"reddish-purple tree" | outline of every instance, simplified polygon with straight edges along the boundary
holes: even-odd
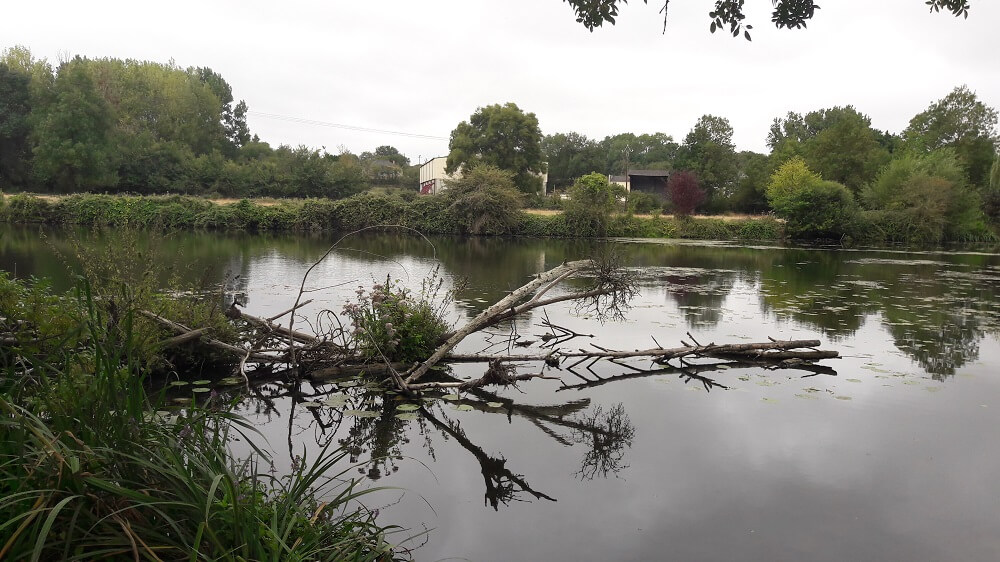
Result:
[[[672,204],[675,216],[686,217],[692,215],[694,211],[705,199],[705,192],[700,186],[696,174],[690,171],[682,171],[671,174],[667,184],[667,193]]]

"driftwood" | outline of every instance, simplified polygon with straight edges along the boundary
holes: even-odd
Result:
[[[658,348],[630,351],[617,351],[599,348],[595,351],[581,349],[577,351],[554,351],[543,354],[491,355],[475,355],[452,354],[445,357],[447,361],[460,363],[477,362],[489,362],[497,359],[509,362],[550,362],[555,359],[622,359],[648,357],[659,361],[690,356],[720,357],[731,356],[772,360],[795,358],[808,359],[812,360],[838,358],[840,353],[833,351],[787,351],[783,352],[771,350],[791,350],[805,348],[814,348],[820,345],[819,340],[789,340],[756,343],[692,346],[666,349]]]
[[[566,296],[558,301],[551,299],[543,304],[540,299],[561,281],[575,273],[593,265],[590,260],[565,263],[540,275],[485,310],[459,330],[450,335],[435,351],[429,358],[405,374],[404,382],[408,386],[414,383],[423,376],[465,338],[473,333],[497,324],[516,315],[544,305],[572,299]],[[528,302],[518,305],[521,301],[536,292]]]
[[[598,318],[622,317],[636,291],[632,275],[609,260],[569,261],[534,277],[460,327],[442,337],[441,343],[423,360],[408,366],[364,355],[334,312],[324,311],[332,320],[332,328],[323,334],[294,329],[296,311],[309,302],[301,297],[306,290],[304,277],[295,303],[290,309],[269,318],[256,317],[232,307],[227,314],[234,322],[243,323],[244,340],[238,346],[211,338],[205,329],[193,329],[144,310],[143,314],[179,335],[162,342],[166,347],[194,341],[239,355],[240,373],[249,379],[248,365],[264,366],[265,377],[286,376],[321,381],[360,373],[387,378],[395,390],[409,395],[431,389],[469,390],[489,386],[506,386],[537,378],[558,380],[552,369],[564,370],[591,385],[604,379],[581,376],[577,368],[596,374],[591,367],[602,360],[639,372],[656,372],[627,364],[642,358],[669,369],[676,369],[689,380],[698,380],[709,389],[723,386],[697,373],[701,368],[685,361],[697,358],[724,359],[734,366],[751,364],[773,368],[799,368],[816,371],[815,361],[840,357],[836,351],[818,350],[819,340],[766,341],[757,343],[701,344],[690,333],[680,347],[658,347],[632,350],[612,350],[592,343],[586,348],[569,349],[565,346],[577,338],[594,337],[553,324],[546,313],[541,326],[548,331],[531,340],[516,334],[498,335],[488,331],[538,308],[568,301],[595,313]],[[481,378],[466,381],[444,380],[424,380],[433,369],[443,363],[487,362],[488,368]],[[507,353],[455,354],[454,349],[472,334],[483,331],[506,340]],[[517,363],[542,363],[539,372],[518,374]],[[576,283],[573,290],[554,294],[555,287],[572,278],[585,281]],[[515,354],[509,351],[516,347],[529,347],[537,343],[544,352]],[[320,258],[320,262],[336,248],[336,244]],[[287,316],[287,326],[275,321]],[[669,363],[676,360],[683,362],[679,367]],[[285,366],[276,372],[271,366]]]

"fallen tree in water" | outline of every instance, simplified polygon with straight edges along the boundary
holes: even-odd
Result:
[[[537,275],[456,329],[450,330],[444,321],[443,306],[431,302],[443,283],[434,277],[425,281],[419,297],[387,279],[368,291],[359,287],[357,302],[346,304],[341,314],[325,309],[310,323],[311,333],[295,327],[296,318],[305,323],[298,311],[312,300],[305,300],[307,278],[313,269],[337,247],[340,240],[306,271],[293,307],[266,319],[242,312],[234,304],[226,314],[242,328],[242,346],[216,341],[196,327],[184,326],[145,311],[144,315],[174,332],[171,342],[199,341],[204,345],[233,352],[239,357],[239,372],[247,382],[252,378],[306,378],[316,381],[362,373],[387,379],[394,390],[409,395],[432,389],[468,390],[488,386],[508,386],[536,378],[562,380],[554,374],[562,370],[590,382],[577,371],[590,370],[597,362],[612,362],[636,371],[651,372],[626,363],[643,358],[660,368],[705,369],[689,362],[702,357],[724,360],[714,368],[751,364],[768,368],[795,368],[817,371],[816,361],[840,357],[836,351],[818,350],[819,340],[768,341],[753,343],[700,343],[689,333],[679,347],[657,347],[619,351],[591,343],[585,348],[569,348],[572,342],[592,337],[549,322],[547,314],[541,325],[546,331],[531,341],[511,330],[506,333],[489,332],[537,309],[565,302],[601,321],[623,318],[637,290],[634,274],[610,258],[566,262]],[[486,362],[484,375],[474,380],[456,381],[429,376],[440,364]],[[485,333],[500,339],[504,353],[459,354],[453,351],[471,335]],[[522,365],[537,365],[528,372],[518,372]],[[513,348],[531,348],[521,353],[512,353]],[[278,321],[288,316],[287,325]]]

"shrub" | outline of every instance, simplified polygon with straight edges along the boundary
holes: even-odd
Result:
[[[848,232],[857,215],[857,207],[852,193],[844,186],[838,183],[824,180],[818,175],[809,170],[804,161],[800,157],[795,157],[779,167],[773,175],[767,190],[768,201],[777,214],[786,220],[785,233],[794,238],[840,238]]]
[[[671,175],[668,181],[667,190],[673,209],[674,214],[681,218],[692,215],[697,207],[704,202],[706,196],[705,192],[699,185],[698,178],[692,171],[681,171]]]
[[[655,212],[659,212],[662,208],[663,201],[656,196],[649,193],[638,191],[629,191],[627,198],[627,205],[630,212],[638,214],[649,214]]]
[[[420,294],[416,295],[396,281],[387,278],[384,284],[376,283],[369,291],[360,286],[357,291],[357,302],[344,304],[343,313],[350,319],[353,330],[353,338],[359,349],[367,358],[377,360],[383,358],[390,361],[412,362],[426,359],[433,351],[449,328],[445,318],[445,308],[449,294],[436,303],[443,281],[436,274],[423,282]]]
[[[883,169],[875,181],[863,190],[862,197],[866,207],[877,212],[868,216],[878,218],[878,222],[872,225],[875,232],[888,241],[927,243],[937,243],[947,240],[964,240],[979,239],[985,230],[979,195],[968,186],[963,169],[951,150],[939,150],[926,155],[907,155],[893,161]]]
[[[523,203],[521,195],[515,187],[512,174],[490,165],[484,165],[476,167],[458,179],[448,180],[446,190],[443,195],[449,204],[448,211],[459,224],[464,233],[476,235],[480,234],[497,235],[513,233],[516,227],[518,215]]]
[[[574,236],[604,236],[608,235],[610,216],[617,206],[617,198],[624,196],[624,190],[619,186],[609,184],[605,175],[593,173],[580,177],[569,189],[569,200],[564,202],[564,215],[567,227]]]

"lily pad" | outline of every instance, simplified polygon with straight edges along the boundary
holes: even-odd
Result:
[[[762,398],[762,401],[768,403],[776,403],[779,401],[774,399],[765,397],[766,398]]]
[[[419,414],[415,412],[405,412],[403,413],[399,413],[395,415],[396,418],[402,420],[415,420],[419,418]]]
[[[486,405],[489,407],[494,408],[498,408],[503,407],[504,404],[501,402],[488,402]]]
[[[336,408],[346,405],[348,397],[347,395],[339,393],[335,393],[327,396],[323,403],[328,406]]]
[[[401,405],[397,406],[396,410],[403,412],[411,412],[417,410],[420,406],[416,404],[411,403],[401,404]]]
[[[820,399],[816,396],[809,394],[795,394],[796,397],[802,399],[815,400]]]
[[[354,380],[348,380],[344,381],[341,381],[336,384],[341,388],[350,388],[358,386],[358,381]]]
[[[226,377],[217,382],[218,384],[227,386],[234,385],[240,385],[246,382],[242,377]]]
[[[836,396],[836,399],[848,401],[853,399],[852,397],[848,396]]]
[[[206,379],[200,379],[202,380],[198,380],[192,381],[192,384],[197,385],[206,385],[211,383],[211,381]]]
[[[863,381],[860,379],[850,378],[852,379],[846,379],[847,382],[857,383],[861,383]]]
[[[192,392],[197,393],[206,393],[211,391],[211,389],[206,387],[197,387],[192,389]]]
[[[455,410],[460,411],[472,411],[474,408],[470,405],[466,404],[462,404],[455,407]]]
[[[173,387],[177,387],[184,386],[191,384],[186,381],[182,381],[178,380],[179,381],[175,381],[171,382],[169,386]]]
[[[456,394],[449,394],[441,397],[442,399],[452,401],[458,400],[461,398],[460,395]]]

